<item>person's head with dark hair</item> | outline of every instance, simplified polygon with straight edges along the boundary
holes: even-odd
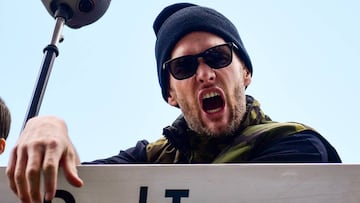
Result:
[[[4,101],[0,98],[0,155],[5,150],[6,140],[8,136],[10,129],[11,121],[11,117],[10,112]]]

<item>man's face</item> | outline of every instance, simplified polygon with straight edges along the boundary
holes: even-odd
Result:
[[[207,65],[201,57],[198,59],[199,64],[195,74],[188,78],[181,80],[177,80],[170,74],[170,83],[168,103],[174,106],[179,105],[190,128],[201,135],[210,136],[221,136],[228,135],[235,131],[239,126],[246,111],[245,87],[249,85],[251,81],[251,75],[234,52],[232,61],[228,66],[218,69],[214,69]],[[181,39],[175,46],[171,55],[172,59],[182,56],[189,55],[194,55],[202,52],[212,47],[226,43],[223,39],[213,34],[205,32],[192,32]]]

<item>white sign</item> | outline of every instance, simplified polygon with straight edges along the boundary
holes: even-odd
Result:
[[[212,164],[210,165],[110,165],[82,166],[78,167],[80,176],[84,181],[84,187],[78,188],[69,185],[61,173],[59,175],[57,194],[52,203],[157,203],[283,203],[315,203],[360,203],[360,165],[340,164]],[[8,182],[5,173],[5,167],[0,167],[0,203],[7,203],[19,202],[8,186]]]

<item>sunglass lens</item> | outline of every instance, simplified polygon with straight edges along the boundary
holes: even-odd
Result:
[[[219,46],[218,46],[208,50],[204,55],[203,57],[206,63],[212,68],[217,69],[222,68],[229,65],[231,63],[232,59],[232,51],[231,47],[227,44]]]
[[[170,62],[169,65],[170,71],[174,78],[181,80],[181,79],[185,79],[192,76],[196,71],[198,65],[197,60],[197,58],[193,56],[186,56],[178,58],[177,59]]]

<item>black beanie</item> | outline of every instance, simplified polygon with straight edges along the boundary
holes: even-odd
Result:
[[[238,55],[252,75],[252,64],[243,44],[236,28],[232,22],[220,13],[213,9],[188,3],[177,3],[164,8],[154,21],[153,28],[156,35],[155,53],[157,65],[157,70],[159,82],[162,90],[162,96],[167,103],[169,83],[169,73],[162,68],[164,62],[170,59],[171,52],[178,41],[187,34],[194,31],[204,31],[212,33],[221,37],[227,42],[232,42],[236,44],[239,49],[237,53]]]

